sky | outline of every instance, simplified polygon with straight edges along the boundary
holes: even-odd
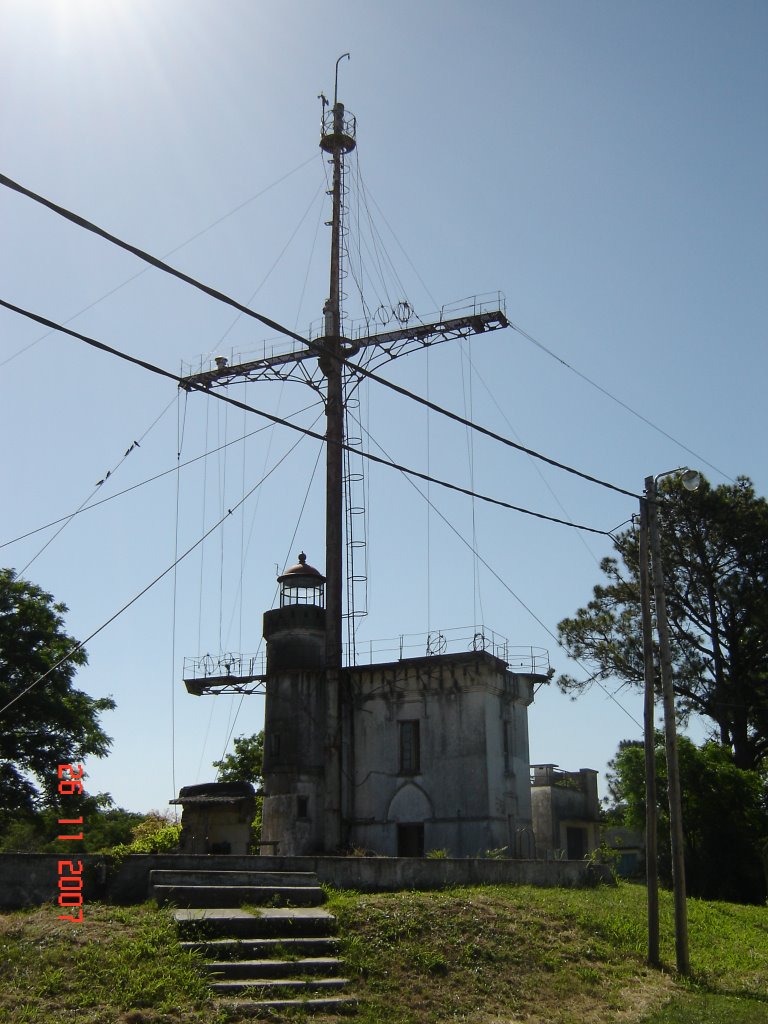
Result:
[[[747,474],[761,496],[768,493],[765,418],[768,214],[768,8],[761,2],[554,0],[371,2],[287,0],[5,0],[0,7],[1,173],[301,334],[319,319],[327,293],[330,236],[327,167],[319,148],[320,92],[331,98],[339,55],[339,97],[357,120],[357,148],[348,161],[347,324],[367,311],[385,319],[403,301],[421,318],[470,296],[501,291],[513,328],[412,353],[378,368],[388,379],[533,450],[638,495],[645,477],[688,464],[717,485]],[[89,664],[76,675],[79,688],[118,703],[102,722],[113,743],[109,757],[86,762],[90,788],[133,810],[164,809],[180,787],[213,779],[212,762],[263,725],[262,697],[189,697],[182,682],[184,657],[261,650],[261,616],[276,601],[275,575],[302,551],[323,570],[324,504],[320,443],[197,393],[0,309],[2,467],[1,560],[66,603],[68,633],[87,642]],[[611,539],[419,484],[384,466],[353,467],[358,554],[359,643],[373,645],[408,634],[495,631],[515,646],[545,648],[556,674],[588,675],[556,645],[557,623],[589,601]],[[232,359],[275,340],[267,329],[4,187],[0,188],[0,298],[175,373],[220,353]],[[467,430],[371,381],[356,392],[351,433],[373,453],[517,506],[603,531],[613,530],[637,512],[637,499],[582,480]],[[539,688],[529,716],[531,761],[602,773],[622,739],[641,737],[641,698],[613,680],[573,701],[552,684]],[[230,389],[233,398],[323,432],[318,393],[302,383],[263,381]]]

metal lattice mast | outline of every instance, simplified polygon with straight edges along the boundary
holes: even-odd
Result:
[[[299,350],[266,351],[261,358],[236,363],[217,356],[214,367],[183,377],[181,386],[188,390],[213,389],[237,383],[270,380],[291,380],[307,384],[324,396],[326,417],[326,669],[329,678],[329,691],[338,690],[338,673],[342,666],[343,595],[345,587],[344,564],[344,470],[345,410],[344,381],[345,365],[354,373],[354,358],[365,349],[372,349],[373,364],[382,363],[446,340],[463,339],[509,326],[500,292],[483,299],[468,299],[455,306],[442,308],[429,322],[417,319],[408,302],[391,311],[398,326],[381,331],[382,324],[367,320],[343,333],[342,275],[344,216],[344,157],[355,149],[356,123],[337,99],[338,66],[345,54],[337,62],[333,106],[324,97],[320,148],[329,155],[333,173],[329,296],[324,307],[321,331],[309,331],[307,347]],[[201,662],[192,678],[184,678],[190,691],[198,694],[218,692],[255,692],[263,687],[263,678],[251,663],[246,667],[241,656],[226,656],[225,672],[214,666],[210,671]],[[338,738],[329,699],[329,745],[336,747]]]

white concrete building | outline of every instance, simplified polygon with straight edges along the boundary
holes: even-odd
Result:
[[[264,777],[263,852],[290,855],[336,852],[328,848],[325,818],[341,815],[342,849],[358,848],[389,856],[420,856],[439,849],[454,857],[473,856],[504,847],[506,856],[534,857],[527,715],[535,684],[548,678],[538,671],[510,671],[504,659],[483,649],[343,668],[337,690],[326,685],[323,577],[300,556],[300,562],[281,577],[281,606],[264,614],[264,633],[267,644]],[[339,774],[327,769],[340,762]]]
[[[512,855],[532,855],[527,710],[533,698],[533,675],[512,674],[502,660],[482,650],[409,659],[383,665],[360,666],[347,670],[346,702],[349,732],[345,753],[350,772],[345,814],[351,843],[386,855],[419,856],[431,850],[444,850],[457,858],[506,847]]]

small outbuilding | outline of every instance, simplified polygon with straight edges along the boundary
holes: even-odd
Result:
[[[531,801],[537,856],[542,858],[561,857],[571,860],[580,860],[600,847],[600,809],[597,785],[597,770],[583,769],[577,772],[562,771],[556,764],[531,765]]]
[[[247,855],[249,851],[252,824],[256,810],[256,794],[253,786],[246,782],[218,783],[214,782],[181,788],[179,798],[170,802],[182,806],[180,854],[220,854]]]

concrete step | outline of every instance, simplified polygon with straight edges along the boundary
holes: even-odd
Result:
[[[276,908],[266,907],[252,913],[238,908],[221,907],[176,909],[173,913],[181,939],[206,941],[217,938],[237,938],[250,939],[273,938],[324,937],[334,933],[336,922],[334,916],[321,908]]]
[[[297,1010],[309,1014],[315,1013],[336,1014],[354,1013],[358,1005],[353,997],[334,996],[305,999],[280,999],[250,1000],[218,1000],[216,1007],[226,1015],[240,1019],[244,1017],[263,1017],[273,1019],[276,1012]]]
[[[152,879],[155,895],[161,900],[189,901],[172,912],[184,948],[210,958],[202,967],[208,975],[218,1011],[236,1019],[268,1017],[300,1010],[302,1015],[355,1013],[357,1001],[345,992],[350,980],[342,976],[343,962],[335,956],[338,943],[332,936],[337,926],[333,915],[318,905],[325,895],[310,873],[291,873],[301,879],[270,876],[264,880],[255,872],[154,872]],[[258,906],[259,899],[290,901],[310,897],[311,906]],[[253,909],[242,909],[242,903],[251,904]],[[249,884],[263,881],[271,884]]]
[[[205,970],[223,980],[265,979],[286,978],[314,974],[324,977],[337,974],[343,965],[343,961],[334,957],[309,957],[295,960],[270,959],[214,961],[205,963]]]
[[[328,937],[307,937],[293,938],[223,939],[183,941],[179,944],[186,951],[199,953],[204,957],[214,960],[231,961],[240,958],[246,960],[272,956],[280,957],[289,956],[331,957],[336,953],[339,944],[337,939]]]
[[[272,886],[186,884],[176,885],[155,884],[153,888],[154,895],[159,904],[175,903],[179,907],[238,907],[245,904],[257,906],[261,906],[272,903],[287,906],[320,906],[325,900],[324,892],[321,887],[305,886]]]
[[[281,997],[285,998],[318,993],[337,993],[350,984],[349,979],[339,977],[303,979],[293,978],[282,978],[267,980],[242,979],[210,983],[211,990],[218,995],[251,994],[258,998]]]
[[[214,885],[298,887],[318,887],[318,876],[312,872],[276,872],[242,870],[232,871],[227,870],[157,869],[149,872],[149,885]]]

